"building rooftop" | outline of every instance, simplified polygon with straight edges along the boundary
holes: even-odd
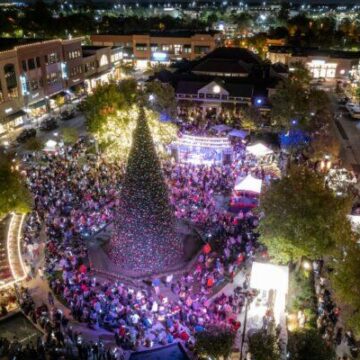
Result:
[[[44,39],[36,38],[37,39],[31,38],[0,38],[0,51],[5,51],[14,49],[17,46],[32,44],[45,41],[48,39]]]
[[[86,45],[82,45],[82,50],[85,51],[95,51],[100,50],[106,48],[110,48],[107,46],[102,46]]]
[[[198,73],[221,73],[242,74],[248,74],[251,68],[247,64],[240,60],[226,59],[208,58],[196,65],[192,70],[193,72]]]
[[[261,60],[259,56],[249,50],[245,48],[219,47],[210,53],[205,56],[204,59],[223,59],[237,61],[241,60],[245,63],[252,64],[261,64]]]
[[[360,52],[338,50],[326,49],[322,49],[314,47],[304,47],[282,46],[269,46],[269,52],[276,53],[288,53],[294,56],[319,56],[337,58],[356,59],[360,59]]]
[[[167,30],[161,31],[155,30],[147,31],[125,32],[117,32],[112,30],[106,33],[94,34],[95,35],[149,35],[152,37],[189,37],[193,36],[197,34],[202,35],[211,35],[211,36],[215,35],[218,31],[214,31],[192,30]]]

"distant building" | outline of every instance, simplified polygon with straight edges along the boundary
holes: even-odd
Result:
[[[83,67],[85,80],[84,81],[85,87],[88,92],[92,92],[97,86],[108,82],[112,79],[119,79],[120,75],[120,68],[122,53],[122,48],[118,47],[100,46],[82,46],[83,54]]]
[[[120,53],[121,49],[114,47],[97,47],[81,46],[82,38],[64,40],[58,39],[51,40],[8,38],[0,38],[0,137],[25,124],[30,124],[37,117],[47,112],[51,107],[56,106],[54,99],[59,96],[66,98],[72,91],[85,88],[91,92],[98,83],[108,82],[111,77],[119,78]]]
[[[83,82],[81,39],[63,40],[50,40],[1,38],[0,43],[0,133],[6,132],[5,128],[21,126],[29,115],[36,115],[47,109],[51,97]]]
[[[184,59],[191,60],[198,58],[205,55],[215,49],[218,40],[216,32],[177,31],[153,31],[148,33],[124,34],[95,34],[90,37],[93,45],[104,46],[121,46],[123,49],[123,55],[124,59],[135,60],[139,67],[145,67],[149,63],[167,62]]]
[[[328,80],[333,79],[347,78],[355,72],[359,72],[360,58],[360,52],[341,51],[333,50],[323,50],[316,48],[299,48],[288,46],[269,46],[268,59],[273,63],[277,63],[279,62],[288,65],[291,71],[291,65],[296,62],[302,62],[307,66],[314,78],[323,78]]]
[[[181,64],[176,72],[162,71],[155,75],[155,79],[164,82],[168,82],[174,87],[179,106],[186,103],[190,103],[195,104],[202,109],[204,116],[210,112],[218,116],[223,106],[230,105],[237,107],[254,105],[261,111],[266,111],[270,109],[269,104],[269,97],[282,77],[282,76],[273,69],[271,65],[265,64],[257,55],[246,49],[240,48],[218,48],[199,60]]]

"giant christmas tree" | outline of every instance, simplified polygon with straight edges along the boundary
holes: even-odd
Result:
[[[138,274],[148,274],[164,270],[183,257],[181,237],[177,236],[174,226],[174,217],[170,207],[167,187],[165,183],[150,131],[147,123],[144,109],[141,106],[136,128],[133,134],[133,141],[128,160],[125,178],[120,195],[120,204],[115,225],[115,231],[109,249],[110,258],[125,271],[129,270]]]

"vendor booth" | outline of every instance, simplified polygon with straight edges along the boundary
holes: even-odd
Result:
[[[204,164],[208,165],[219,164],[229,164],[232,160],[233,149],[228,137],[210,137],[204,136],[182,135],[176,142],[172,144],[172,152],[177,161],[183,163]]]
[[[257,144],[247,146],[246,149],[247,152],[257,158],[262,158],[273,154],[273,151],[269,148],[265,146],[265,145],[261,143],[257,143]]]
[[[262,184],[262,180],[255,178],[250,174],[245,177],[240,177],[236,180],[235,185],[232,196],[230,202],[230,207],[234,210],[244,208],[250,209],[258,206],[259,202],[259,197],[261,193]]]
[[[287,266],[282,266],[266,263],[253,262],[250,281],[250,288],[258,290],[258,294],[256,298],[251,304],[248,311],[248,329],[255,329],[262,328],[264,323],[274,321],[276,325],[281,325],[282,329],[286,329],[286,316],[285,312],[286,306],[286,297],[288,292],[289,274],[289,270]]]

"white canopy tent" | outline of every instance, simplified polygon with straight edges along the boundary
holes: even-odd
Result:
[[[234,189],[235,191],[248,192],[259,194],[261,193],[262,181],[263,180],[255,178],[250,174],[245,177],[246,178],[241,178],[239,177],[236,181]]]
[[[269,148],[265,146],[265,145],[261,143],[258,143],[253,145],[247,146],[246,150],[251,154],[257,157],[261,157],[272,154],[274,152]]]
[[[289,268],[286,266],[282,266],[266,263],[253,262],[250,281],[250,287],[259,290],[262,297],[261,292],[275,291],[275,297],[273,306],[274,316],[276,324],[280,323],[285,327],[285,318],[286,296],[288,292],[289,280]],[[252,307],[249,314],[250,317],[255,317],[257,322],[261,322],[263,314],[261,312],[261,308]],[[267,295],[264,300],[266,304]],[[266,307],[262,310],[266,311]]]
[[[49,152],[51,152],[56,151],[56,147],[58,143],[54,140],[50,139],[45,143],[44,150],[44,151]]]
[[[238,137],[242,139],[244,139],[248,134],[248,132],[244,130],[233,129],[233,130],[228,133],[228,135],[234,137]]]

